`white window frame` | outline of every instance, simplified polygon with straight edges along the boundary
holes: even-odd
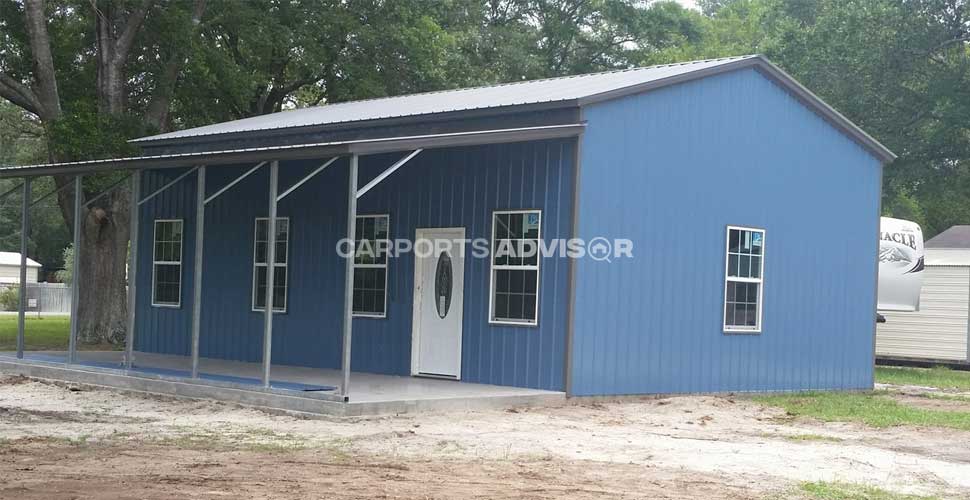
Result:
[[[388,302],[388,285],[389,263],[390,255],[386,254],[384,264],[357,264],[355,258],[353,262],[353,268],[355,275],[357,269],[372,268],[385,269],[383,312],[379,314],[375,313],[352,311],[352,318],[362,318],[383,319],[387,318]],[[390,216],[386,213],[380,214],[360,214],[356,216],[357,219],[376,218],[383,218],[387,220],[388,236],[388,242],[390,239]],[[353,277],[350,285],[350,289],[352,296],[354,294]],[[359,240],[361,235],[356,235]]]
[[[724,286],[722,320],[722,325],[724,333],[739,333],[758,334],[762,333],[763,308],[766,250],[766,232],[764,228],[728,225],[725,233],[724,278]],[[755,232],[761,233],[762,242],[761,246],[759,278],[733,277],[729,275],[730,249],[730,234],[732,230]],[[758,283],[756,326],[727,325],[728,295],[728,282],[743,283]]]
[[[153,235],[152,242],[153,246],[152,263],[152,295],[151,306],[161,308],[181,308],[182,274],[182,257],[184,250],[184,221],[181,219],[155,219],[153,226]],[[156,278],[157,274],[156,269],[158,265],[177,265],[179,269],[179,297],[177,303],[158,302],[156,299]],[[168,223],[178,223],[181,228],[181,235],[179,243],[179,253],[180,259],[177,261],[159,261],[156,254],[157,246],[158,228],[159,224],[166,224]]]
[[[490,324],[498,325],[538,327],[540,300],[540,291],[541,277],[540,266],[542,258],[541,253],[537,254],[536,265],[496,265],[493,253],[496,239],[496,216],[507,214],[520,214],[539,213],[539,225],[537,238],[541,247],[542,237],[543,215],[541,209],[518,209],[514,210],[493,210],[491,216],[491,237],[489,243],[489,254],[490,274],[488,316]],[[532,270],[536,271],[536,299],[535,318],[531,321],[504,319],[495,319],[495,277],[498,270],[520,270],[527,271]]]
[[[265,312],[265,306],[262,308],[256,306],[257,292],[257,268],[262,267],[268,267],[268,263],[256,263],[258,227],[260,221],[266,221],[268,225],[269,217],[256,217],[254,221],[253,246],[251,308],[252,312],[257,312],[261,313]],[[281,264],[278,260],[274,263],[274,267],[282,267],[286,269],[284,273],[286,281],[284,289],[284,305],[281,307],[274,303],[273,310],[274,314],[286,313],[288,308],[288,300],[289,294],[288,290],[290,282],[288,274],[289,254],[289,249],[292,238],[290,219],[289,217],[277,217],[277,224],[285,221],[287,228],[287,239],[285,248],[286,254],[286,262]]]

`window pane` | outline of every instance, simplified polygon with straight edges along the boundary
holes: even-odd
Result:
[[[753,256],[751,259],[751,272],[750,277],[755,278],[760,278],[761,274],[761,257]]]
[[[278,264],[285,264],[287,261],[287,246],[288,248],[287,242],[283,241],[281,242],[277,242],[275,246],[276,250],[274,257],[274,262]]]
[[[756,283],[749,283],[747,287],[747,291],[746,302],[751,303],[757,303],[758,299],[758,292],[760,285]]]
[[[738,277],[751,277],[750,267],[751,261],[751,257],[747,255],[741,255],[739,258],[739,264]]]
[[[745,326],[753,327],[757,326],[757,306],[754,304],[747,304],[745,316],[746,320],[745,322]]]
[[[727,267],[728,276],[734,277],[738,277],[738,255],[730,254],[728,258],[728,269]]]
[[[266,242],[255,242],[255,263],[262,264],[266,264],[267,260],[267,246]]]
[[[760,231],[752,232],[752,253],[758,255],[762,253],[763,244],[763,240],[764,234]]]
[[[501,294],[496,294],[495,301],[495,310],[494,315],[496,319],[506,319],[509,317],[508,312],[508,305],[509,295],[503,293]]]
[[[728,245],[729,252],[740,252],[740,231],[732,228],[729,232],[729,247]]]

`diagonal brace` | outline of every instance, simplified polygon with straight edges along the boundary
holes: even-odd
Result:
[[[285,191],[277,196],[277,202],[279,202],[312,178],[324,170],[338,159],[340,157],[334,157],[324,163]]]
[[[264,161],[259,163],[226,185],[204,200],[204,204],[208,204],[212,201],[255,172],[268,162]]]
[[[356,193],[356,198],[359,199],[370,190],[377,186],[381,182],[413,158],[423,151],[423,149],[416,149],[384,171],[372,180],[362,188],[358,189]]]
[[[141,200],[136,203],[140,206],[147,202],[190,175],[198,170],[199,166],[196,166],[169,182],[164,185]]]

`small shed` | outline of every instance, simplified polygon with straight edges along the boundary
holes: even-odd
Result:
[[[939,362],[954,364],[970,362],[970,324],[967,319],[970,308],[970,225],[955,225],[925,243],[924,281],[920,296],[918,312],[885,312],[887,322],[877,327],[876,357],[889,360],[909,360]]]
[[[10,284],[20,284],[20,276],[21,254],[17,252],[0,252],[0,286]],[[27,283],[34,283],[38,282],[38,277],[41,266],[41,264],[27,257],[26,261],[27,271]]]

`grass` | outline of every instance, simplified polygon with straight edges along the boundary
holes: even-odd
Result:
[[[825,392],[761,396],[754,399],[760,403],[783,408],[791,415],[811,417],[824,421],[843,421],[859,422],[874,427],[881,428],[902,425],[951,428],[970,431],[970,412],[947,411],[912,407],[900,404],[884,393],[875,392],[865,393],[853,393]]]
[[[783,435],[784,439],[795,442],[839,442],[843,441],[842,439],[835,437],[809,433],[807,434]]]
[[[930,500],[937,497],[899,494],[891,492],[870,486],[838,482],[819,482],[803,482],[799,488],[812,498],[823,500]]]
[[[44,316],[28,315],[25,319],[25,351],[67,350],[70,327],[70,318],[66,316]],[[11,351],[16,350],[16,340],[18,329],[18,318],[14,315],[0,316],[0,351]],[[79,349],[86,350],[113,350],[117,347],[110,345],[85,345],[79,343]]]
[[[910,385],[948,389],[970,390],[970,371],[964,371],[952,370],[946,367],[924,368],[894,367],[876,367],[875,372],[876,382],[897,385]]]

